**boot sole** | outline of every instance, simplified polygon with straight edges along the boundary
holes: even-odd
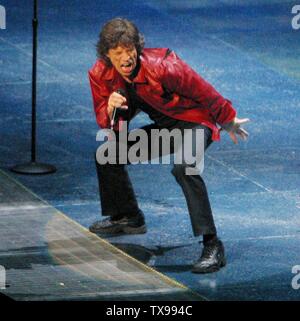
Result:
[[[147,231],[146,225],[143,225],[139,227],[131,227],[127,226],[123,228],[123,232],[127,234],[145,234]]]
[[[225,257],[219,265],[214,265],[208,268],[204,269],[203,268],[201,269],[196,268],[198,267],[192,268],[191,272],[194,273],[202,274],[211,273],[219,271],[222,267],[226,266],[226,260]]]
[[[120,226],[116,226],[109,228],[101,229],[97,229],[89,228],[90,232],[97,234],[113,235],[128,234],[143,234],[147,232],[146,224],[139,227],[134,227],[126,226],[118,225]]]

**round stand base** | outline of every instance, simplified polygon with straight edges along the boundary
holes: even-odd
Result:
[[[56,168],[52,165],[41,163],[34,162],[31,162],[27,163],[14,166],[11,170],[12,171],[19,174],[32,175],[41,175],[48,174],[56,172]]]

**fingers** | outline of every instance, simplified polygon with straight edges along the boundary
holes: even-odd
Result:
[[[238,128],[240,129],[237,129],[236,133],[244,140],[246,140],[248,138],[249,134],[247,131],[242,128]]]
[[[121,108],[126,109],[129,107],[125,106],[121,106],[125,103],[126,103],[126,98],[120,94],[116,92],[114,92],[110,95],[109,99],[108,104],[111,108]]]
[[[248,118],[242,118],[244,119],[235,118],[234,122],[231,127],[233,128],[229,129],[229,127],[227,130],[229,133],[231,140],[236,144],[238,144],[238,139],[236,135],[238,135],[241,139],[246,140],[250,134],[240,126],[242,125],[249,122],[251,120]]]
[[[230,137],[235,144],[238,144],[238,139],[236,135],[238,135],[242,138],[240,139],[246,140],[248,138],[249,134],[247,131],[242,128],[237,128],[236,130],[232,131],[229,132]]]
[[[234,144],[238,144],[238,140],[234,132],[231,132],[229,133],[230,137],[234,143]]]
[[[240,125],[250,122],[250,119],[248,118],[244,118],[242,119],[236,118],[235,123],[239,125]]]

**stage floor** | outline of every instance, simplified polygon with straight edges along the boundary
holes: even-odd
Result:
[[[3,294],[17,300],[120,300],[124,301],[141,300],[204,300],[184,286],[129,256],[106,241],[93,234],[39,198],[19,183],[0,171],[0,265],[5,268],[6,276],[6,288],[1,290]]]
[[[95,46],[101,25],[111,17],[120,16],[133,20],[145,36],[147,47],[170,47],[206,79],[224,96],[232,101],[240,118],[249,117],[252,121],[245,127],[250,133],[249,141],[234,145],[224,132],[221,141],[209,147],[205,161],[204,178],[207,184],[218,232],[225,245],[228,265],[219,272],[208,275],[195,275],[189,271],[200,255],[202,245],[193,236],[184,196],[171,174],[172,165],[137,165],[128,167],[141,209],[145,212],[148,233],[143,235],[122,236],[104,239],[136,259],[184,285],[210,300],[300,300],[300,291],[292,288],[293,266],[300,265],[300,139],[299,135],[300,105],[299,101],[300,83],[300,31],[291,28],[293,1],[261,0],[250,1],[222,0],[199,1],[161,0],[67,1],[41,1],[38,56],[37,142],[38,160],[56,165],[58,171],[53,175],[33,177],[9,174],[52,207],[54,222],[61,217],[54,208],[86,228],[101,216],[94,160],[94,153],[98,146],[96,139],[97,130],[87,72],[96,59]],[[30,157],[31,67],[31,34],[32,30],[30,1],[1,0],[7,11],[7,30],[0,30],[0,166],[6,174],[13,165],[27,162]],[[71,231],[77,231],[86,242],[94,238],[70,221]],[[15,232],[7,241],[25,247],[26,239],[19,238],[22,233]],[[150,120],[142,113],[131,123],[131,128],[142,126]],[[14,252],[7,252],[11,258]]]

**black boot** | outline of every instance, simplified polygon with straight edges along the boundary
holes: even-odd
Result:
[[[117,219],[109,217],[100,221],[97,221],[89,227],[90,232],[98,234],[108,234],[112,236],[122,234],[142,234],[147,232],[147,231],[143,214],[139,214],[135,216],[129,216],[131,217],[126,216]]]
[[[193,274],[194,273],[210,273],[218,271],[220,268],[226,265],[226,261],[224,247],[222,242],[218,239],[217,239],[205,243],[204,246],[201,257],[199,259],[195,264],[192,269]]]

